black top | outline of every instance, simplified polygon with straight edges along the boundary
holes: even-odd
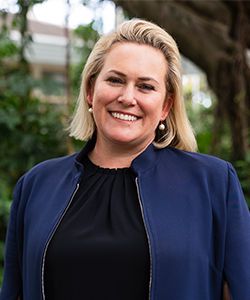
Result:
[[[94,165],[86,156],[83,162],[85,170],[78,190],[71,204],[50,243],[46,254],[45,267],[45,292],[46,300],[66,300],[70,299],[99,300],[144,300],[148,298],[150,261],[147,240],[136,189],[134,174],[130,168],[118,169],[105,169]]]

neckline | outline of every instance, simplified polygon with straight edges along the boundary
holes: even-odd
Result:
[[[142,153],[133,160],[130,167],[129,168],[132,172],[134,175],[138,176],[144,173],[155,166],[160,156],[155,154],[158,152],[163,152],[167,151],[169,154],[169,150],[176,150],[178,149],[168,146],[162,149],[159,149],[154,146],[154,143],[151,143]],[[95,141],[96,141],[95,135],[89,140],[88,140],[86,144],[80,152],[74,158],[76,166],[81,172],[82,170],[84,158],[88,153],[92,151],[95,145]]]
[[[89,155],[86,155],[83,162],[84,166],[89,170],[95,172],[107,174],[117,174],[126,173],[131,171],[131,169],[130,167],[118,168],[105,168],[100,166],[93,163],[88,156]]]

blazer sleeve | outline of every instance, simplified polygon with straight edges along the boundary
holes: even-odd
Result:
[[[20,244],[22,241],[22,230],[20,227],[20,221],[18,220],[20,199],[22,180],[20,179],[17,184],[14,190],[14,196],[11,208],[10,216],[6,238],[5,245],[4,270],[3,284],[0,293],[0,300],[17,300],[21,293],[22,288],[21,271],[21,261]]]
[[[224,268],[225,278],[228,283],[232,299],[235,300],[250,300],[250,215],[236,172],[230,163],[228,163],[228,179],[227,202],[227,223],[225,247],[225,255]]]

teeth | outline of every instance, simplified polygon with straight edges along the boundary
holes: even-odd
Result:
[[[123,120],[130,121],[136,121],[137,119],[137,117],[130,115],[119,113],[113,112],[111,113],[113,117]]]

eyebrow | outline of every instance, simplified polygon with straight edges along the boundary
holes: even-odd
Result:
[[[139,80],[146,81],[153,81],[157,83],[158,84],[160,83],[155,79],[151,77],[138,77]],[[109,73],[114,73],[122,77],[126,77],[127,76],[123,73],[119,71],[112,69],[107,72]]]

